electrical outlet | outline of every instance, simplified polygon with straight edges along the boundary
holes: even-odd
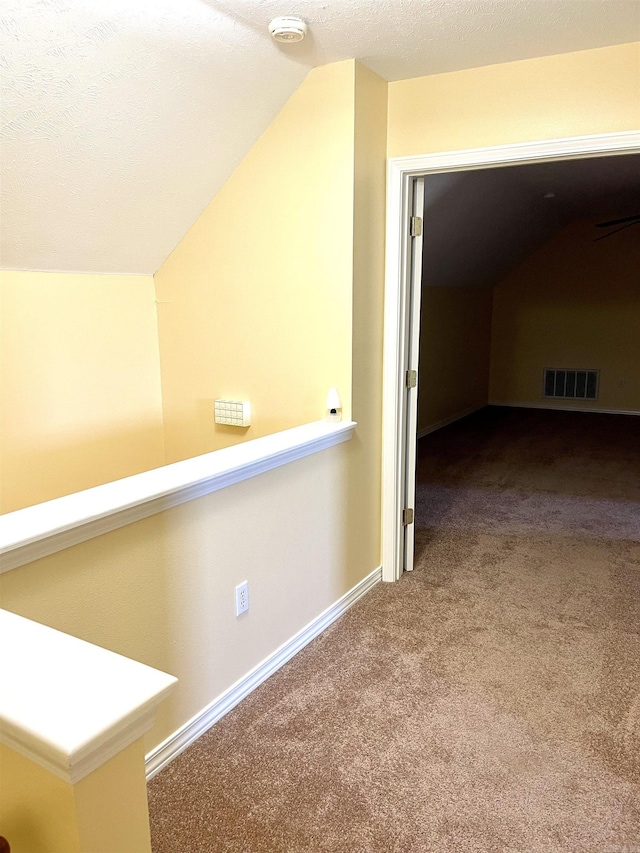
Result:
[[[248,586],[248,582],[246,581],[235,587],[236,615],[237,617],[248,610],[249,606]]]

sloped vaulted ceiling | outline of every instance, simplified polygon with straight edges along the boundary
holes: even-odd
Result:
[[[640,4],[635,0],[323,0],[284,3],[276,0],[5,0],[0,22],[2,41],[2,173],[0,265],[5,268],[153,274],[314,65],[355,57],[390,80],[632,41],[638,37]],[[304,43],[282,47],[272,42],[266,30],[270,18],[282,14],[298,14],[310,24],[311,34]]]
[[[618,156],[598,157],[429,175],[425,179],[423,286],[494,286],[516,265],[574,219],[610,220],[640,214],[640,153]],[[598,230],[594,221],[589,240],[601,238],[615,229]]]

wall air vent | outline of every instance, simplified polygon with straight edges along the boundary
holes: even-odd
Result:
[[[544,369],[544,389],[543,394],[544,398],[597,400],[599,377],[599,371],[587,369]]]

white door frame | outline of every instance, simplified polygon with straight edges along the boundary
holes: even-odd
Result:
[[[402,575],[402,514],[404,498],[402,486],[406,452],[404,431],[405,381],[407,366],[407,300],[409,291],[410,255],[409,217],[410,185],[412,178],[433,173],[479,169],[491,166],[503,166],[624,153],[640,153],[640,130],[617,133],[539,141],[519,144],[427,154],[413,157],[391,158],[388,163],[387,186],[386,259],[384,323],[382,513],[382,553],[383,581],[395,581]]]
[[[416,470],[418,419],[418,392],[417,381],[419,362],[423,246],[422,227],[424,212],[424,193],[425,179],[421,176],[412,180],[411,215],[417,227],[413,229],[410,242],[410,263],[409,278],[410,284],[406,302],[406,347],[407,370],[415,373],[416,381],[415,385],[406,381],[408,373],[402,383],[405,403],[402,423],[397,426],[402,430],[404,450],[404,464],[400,470],[401,479],[400,486],[403,497],[403,507],[414,510],[415,506],[416,478],[410,474]],[[405,571],[412,571],[414,566],[415,538],[415,526],[412,521],[405,524],[403,519],[400,540],[400,563]]]

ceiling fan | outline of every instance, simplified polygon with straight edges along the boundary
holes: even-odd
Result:
[[[601,228],[608,228],[613,227],[613,230],[599,237],[595,238],[594,242],[600,240],[604,239],[620,231],[630,227],[633,225],[640,225],[640,213],[635,215],[607,221],[597,224],[596,227]]]

